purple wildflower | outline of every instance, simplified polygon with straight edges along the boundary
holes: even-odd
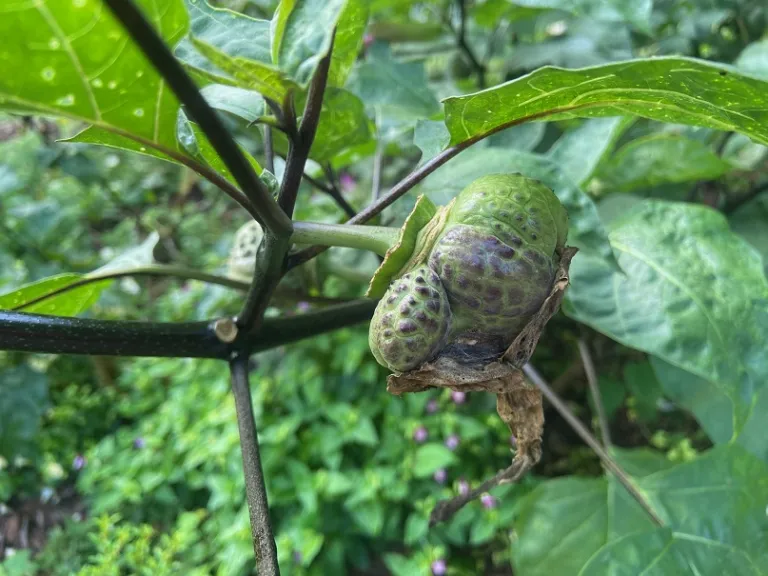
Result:
[[[495,498],[491,495],[485,492],[480,498],[482,505],[487,509],[492,509],[496,507],[497,502]]]
[[[447,570],[447,566],[445,560],[439,559],[432,562],[431,567],[432,574],[435,576],[442,576],[446,574]]]
[[[451,395],[452,399],[455,404],[462,404],[465,402],[466,398],[466,393],[459,391],[453,391]]]
[[[298,301],[297,307],[298,311],[304,313],[310,310],[311,306],[308,302],[304,301],[300,301],[299,303]]]
[[[445,441],[445,446],[452,451],[458,447],[460,440],[458,436],[454,434],[447,437]]]
[[[133,446],[136,449],[142,449],[146,446],[146,442],[144,438],[142,437],[136,437],[138,438],[134,439]]]
[[[74,470],[78,471],[82,469],[85,465],[86,463],[86,459],[81,455],[79,454],[74,458],[72,466]]]
[[[354,188],[356,184],[354,177],[350,174],[345,172],[341,174],[339,178],[339,182],[343,190],[348,191]]]
[[[439,409],[438,401],[436,399],[432,399],[430,400],[429,400],[426,406],[426,411],[431,414],[437,412]]]
[[[436,471],[433,476],[434,480],[439,484],[444,484],[447,478],[447,472],[445,469],[441,468]]]
[[[424,426],[420,426],[413,432],[413,439],[418,443],[422,443],[426,441],[429,435],[427,430]]]

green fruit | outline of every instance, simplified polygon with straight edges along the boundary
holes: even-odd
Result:
[[[451,312],[445,291],[437,274],[426,266],[422,265],[394,281],[378,304],[369,328],[369,345],[378,362],[396,372],[404,372],[417,367],[433,358],[444,346],[451,327]]]
[[[556,265],[556,249],[564,246],[567,233],[567,213],[552,190],[537,181],[518,175],[495,175],[480,177],[460,192],[449,212],[445,226],[433,247],[428,260],[429,267],[437,272],[447,293],[454,317],[454,336],[470,333],[486,336],[498,336],[505,340],[512,338],[540,308],[551,289]]]

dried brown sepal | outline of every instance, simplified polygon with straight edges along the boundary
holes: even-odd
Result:
[[[565,290],[569,283],[569,266],[578,249],[566,246],[562,251],[551,291],[539,310],[516,337],[500,358],[472,363],[462,363],[452,357],[441,355],[435,360],[408,372],[389,375],[387,389],[390,393],[398,395],[408,392],[420,392],[435,387],[447,388],[457,391],[486,391],[497,395],[497,412],[517,441],[517,448],[512,465],[467,494],[437,504],[430,517],[430,525],[446,521],[467,503],[496,485],[517,480],[538,462],[541,456],[541,440],[544,422],[541,391],[527,382],[521,369],[528,361],[533,353],[546,324],[559,309]]]

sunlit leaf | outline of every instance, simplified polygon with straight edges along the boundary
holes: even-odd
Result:
[[[11,64],[6,63],[0,81],[0,108],[66,117],[91,125],[81,140],[134,149],[157,147],[176,152],[175,117],[178,103],[171,91],[100,0],[80,0],[76,2],[48,2],[14,3],[0,8],[0,35],[3,39],[3,50],[15,56]],[[187,32],[188,18],[182,0],[140,0],[140,4],[146,15],[168,44],[173,45]],[[85,137],[91,131],[98,132],[99,136]]]
[[[19,310],[24,312],[60,316],[75,316],[86,310],[96,302],[104,289],[111,284],[110,280],[99,282],[90,283],[35,303],[30,303],[79,281],[84,277],[76,274],[62,274],[28,284],[0,297],[0,309],[9,310]]]
[[[545,67],[525,76],[484,91],[445,99],[445,120],[454,144],[481,137],[505,126],[548,117],[600,117],[622,115],[635,115],[659,121],[694,125],[744,133],[759,143],[768,144],[768,82],[739,74],[734,68],[689,58],[661,57],[652,59],[641,59],[573,70]]]

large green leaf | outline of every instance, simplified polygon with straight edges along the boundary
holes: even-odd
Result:
[[[347,5],[347,0],[282,0],[279,4],[272,22],[272,43],[271,50],[273,63],[301,86],[306,86],[310,81],[319,62],[329,52],[334,29]]]
[[[568,244],[579,247],[584,253],[592,255],[602,261],[612,262],[613,257],[607,236],[592,200],[566,176],[561,172],[556,164],[547,157],[518,150],[507,150],[499,148],[472,148],[446,163],[446,165],[426,178],[421,185],[421,190],[427,193],[435,203],[445,204],[458,194],[468,184],[480,176],[496,172],[510,173],[518,172],[541,181],[554,190],[568,212],[569,218]]]
[[[600,117],[622,115],[635,115],[659,121],[696,125],[717,129],[744,133],[759,143],[768,144],[768,82],[740,74],[734,67],[713,64],[696,59],[676,57],[660,57],[651,59],[640,59],[572,70],[552,67],[545,67],[494,88],[475,93],[445,99],[445,120],[451,134],[452,145],[482,137],[504,126],[547,117]]]
[[[613,222],[608,236],[624,274],[611,270],[605,263],[587,254],[575,259],[570,270],[571,282],[563,308],[568,315],[628,346],[648,352],[713,383],[730,397],[739,400],[734,406],[734,429],[738,431],[748,415],[738,406],[749,406],[755,393],[768,382],[768,360],[764,354],[768,342],[768,282],[764,276],[760,257],[747,243],[730,231],[724,217],[713,210],[697,205],[657,201],[645,201],[625,217]]]
[[[41,114],[62,116],[89,124],[100,134],[89,141],[144,151],[153,147],[176,151],[175,114],[179,104],[171,91],[100,0],[79,0],[75,2],[17,2],[0,8],[0,35],[5,53],[14,57],[7,60],[0,78],[0,108]],[[188,17],[182,0],[139,0],[144,12],[168,44],[174,45],[187,31]]]
[[[629,124],[631,120],[627,118],[618,117],[589,119],[585,121],[578,127],[565,133],[551,148],[548,155],[576,184],[583,185],[591,176],[600,162],[610,150]]]
[[[362,47],[364,34],[368,19],[369,6],[367,0],[347,0],[337,24],[331,63],[328,80],[329,85],[343,87]]]
[[[368,142],[371,138],[368,118],[365,113],[364,105],[360,99],[351,92],[338,88],[331,88],[326,90],[323,100],[318,128],[311,150],[310,157],[319,162],[325,162],[330,160],[342,150]],[[300,98],[297,103],[303,107],[304,98]]]
[[[366,60],[356,66],[350,76],[348,88],[358,96],[366,105],[391,122],[396,123],[414,124],[439,112],[439,104],[429,87],[423,65],[418,62],[399,62],[393,59],[388,47],[382,44],[376,43],[368,51]]]
[[[176,48],[176,55],[196,74],[216,82],[228,83],[233,81],[225,71],[219,68],[197,51],[192,42],[192,37],[210,45],[233,57],[240,57],[267,65],[271,64],[270,45],[270,21],[257,19],[226,9],[213,7],[205,0],[186,0],[190,21],[190,36],[182,40]]]
[[[768,387],[762,387],[749,402],[728,396],[717,386],[705,379],[676,367],[658,358],[652,357],[651,362],[657,378],[667,395],[680,405],[693,413],[701,426],[715,444],[724,444],[734,441],[756,456],[768,463],[768,437],[765,433],[765,415],[768,411]],[[733,416],[734,412],[746,415],[740,429],[735,434]]]
[[[698,543],[705,550],[720,550],[726,558],[740,557],[749,565],[764,570],[768,567],[764,541],[768,520],[765,513],[765,502],[768,497],[768,466],[737,446],[723,446],[711,450],[690,462],[674,465],[662,457],[645,450],[628,452],[616,450],[614,455],[631,477],[634,484],[676,539]],[[654,527],[649,518],[614,478],[588,480],[569,477],[544,482],[521,501],[515,528],[518,537],[511,547],[516,573],[525,576],[556,574],[560,576],[618,574],[604,568],[597,558],[610,557],[613,549],[631,535],[647,534],[645,546],[655,550]],[[647,574],[678,575],[763,573],[749,572],[710,571],[719,565],[702,564],[702,549],[681,547],[680,554],[687,571],[648,571]],[[628,574],[640,574],[649,565],[643,564],[644,554],[623,557]],[[643,548],[643,539],[637,539],[637,546]],[[584,567],[601,566],[589,571]]]
[[[595,176],[599,187],[610,191],[652,187],[662,184],[716,179],[732,170],[733,167],[702,142],[676,135],[666,134],[655,134],[634,140],[619,149],[614,156],[605,162]]]
[[[747,240],[761,254],[766,275],[768,275],[768,192],[757,196],[734,211],[729,217],[729,223],[734,231]]]
[[[763,573],[745,552],[711,540],[674,532],[668,528],[658,528],[652,530],[630,534],[603,547],[582,569],[578,574],[585,576],[646,574],[650,576],[662,575],[719,576],[726,574],[750,575],[759,576]]]
[[[193,37],[191,41],[193,46],[211,63],[226,73],[224,76],[209,76],[213,80],[223,83],[258,92],[264,96],[278,102],[282,102],[288,93],[296,89],[295,83],[282,72],[269,64],[239,56],[233,56],[214,45]]]

